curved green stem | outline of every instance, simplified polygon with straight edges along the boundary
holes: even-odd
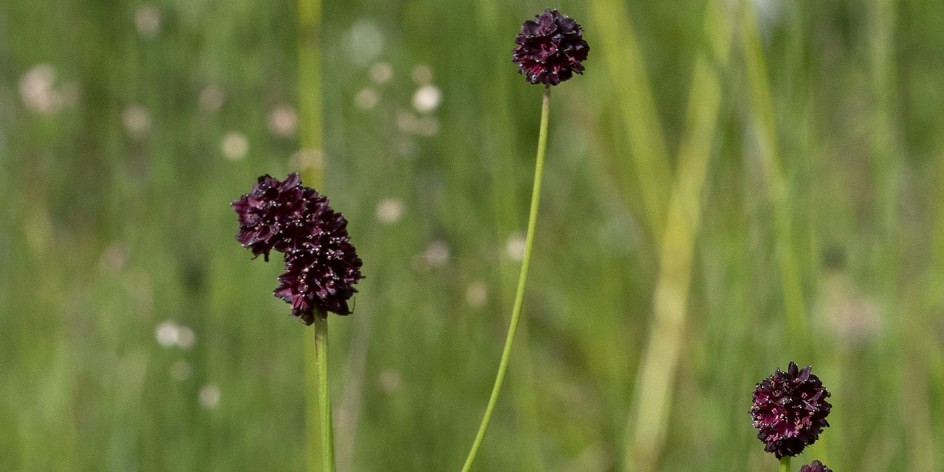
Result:
[[[546,88],[543,97],[539,136],[534,179],[524,252],[519,277],[509,328],[498,370],[488,404],[477,434],[467,458],[461,471],[466,472],[470,470],[483,440],[501,389],[508,366],[514,338],[519,324],[523,302],[524,292],[532,251],[540,198],[544,161],[545,160],[549,111],[550,89]]]
[[[784,457],[780,459],[780,463],[779,472],[790,472],[791,470],[791,456],[784,456]]]

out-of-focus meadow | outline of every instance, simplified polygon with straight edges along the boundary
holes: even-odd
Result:
[[[591,48],[586,74],[553,89],[545,188],[524,314],[505,389],[475,468],[482,471],[775,470],[776,460],[763,452],[747,415],[754,384],[791,360],[810,365],[832,392],[831,428],[793,464],[819,458],[836,471],[936,471],[944,468],[944,154],[944,10],[937,0],[663,2],[567,1],[555,6],[581,23]],[[290,2],[159,0],[152,3],[75,0],[3,0],[0,8],[0,470],[301,470],[306,466],[304,337],[311,335],[271,293],[282,265],[253,259],[235,240],[236,221],[229,204],[266,172],[281,178],[318,153],[299,153],[298,72],[297,6]],[[532,1],[355,0],[323,3],[321,52],[326,180],[322,189],[344,215],[365,265],[352,317],[331,316],[331,368],[340,470],[459,470],[484,409],[506,332],[528,205],[542,89],[525,83],[509,59],[519,24],[549,6]]]

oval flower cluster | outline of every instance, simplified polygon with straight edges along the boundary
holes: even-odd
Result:
[[[816,375],[811,374],[811,367],[807,366],[800,370],[795,363],[790,362],[786,373],[779,370],[759,383],[754,390],[752,406],[750,410],[753,420],[753,425],[758,431],[758,438],[765,443],[765,452],[774,453],[779,460],[785,456],[795,456],[818,439],[824,428],[829,426],[826,419],[831,409],[831,404],[826,400],[830,395]]]
[[[570,17],[560,14],[557,10],[547,9],[533,20],[528,20],[523,23],[521,31],[516,37],[516,46],[513,52],[513,61],[519,65],[519,73],[525,74],[528,81],[533,84],[544,84],[548,87],[570,79],[574,73],[581,74],[584,70],[582,62],[588,58],[589,46],[583,38],[583,28]]]
[[[280,285],[274,292],[275,296],[291,304],[293,315],[298,317],[306,324],[313,324],[315,313],[324,318],[328,311],[343,315],[352,313],[347,302],[357,290],[352,286],[363,277],[360,272],[362,263],[349,239],[346,220],[343,215],[331,209],[326,198],[313,189],[302,185],[298,174],[292,173],[283,182],[266,174],[260,177],[250,193],[244,195],[231,205],[238,215],[239,226],[238,241],[256,256],[261,254],[267,262],[272,250],[283,252],[286,270],[279,278]]]

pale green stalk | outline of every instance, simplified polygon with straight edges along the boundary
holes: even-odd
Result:
[[[314,344],[315,360],[318,382],[318,406],[319,416],[322,472],[334,472],[335,468],[333,440],[333,426],[331,408],[330,393],[328,385],[328,328],[327,319],[324,312],[315,314],[314,329]]]
[[[300,144],[299,162],[300,172],[307,186],[321,190],[324,183],[323,146],[323,115],[322,86],[320,62],[321,5],[320,0],[298,0],[298,104]]]
[[[543,97],[541,118],[533,188],[524,251],[510,324],[498,370],[488,404],[478,431],[462,470],[466,472],[470,470],[483,440],[502,386],[509,362],[514,339],[519,324],[523,303],[524,293],[532,252],[538,211],[546,149],[549,114],[550,89],[546,88]]]
[[[321,0],[298,0],[297,6],[298,88],[298,102],[300,149],[297,165],[304,182],[312,188],[321,189],[324,183],[323,154],[323,123],[320,57]],[[306,338],[305,349],[306,414],[307,462],[309,471],[334,472],[333,438],[327,372],[327,320],[321,318],[321,313],[315,313],[314,337]]]
[[[687,321],[688,303],[695,245],[700,226],[702,196],[710,161],[723,89],[722,78],[719,74],[727,65],[733,33],[729,13],[716,3],[711,3],[706,11],[705,20],[706,37],[710,39],[712,57],[702,53],[696,60],[687,113],[687,128],[679,151],[678,168],[666,214],[665,230],[661,241],[659,275],[653,299],[653,317],[648,340],[641,357],[631,413],[627,423],[627,438],[624,459],[624,469],[646,472],[655,470],[668,427],[668,418],[673,397],[675,376],[679,366]]]
[[[639,181],[627,182],[627,187],[635,186],[640,189],[647,221],[654,241],[663,236],[666,213],[665,203],[668,199],[672,178],[669,156],[645,65],[645,60],[635,34],[630,15],[626,13],[626,3],[618,0],[596,0],[588,3],[598,36],[599,50],[603,57],[603,64],[608,69],[610,86],[619,92],[614,97],[628,139],[626,143]]]
[[[791,470],[791,456],[784,456],[780,461],[780,465],[778,471],[781,472],[790,472]]]

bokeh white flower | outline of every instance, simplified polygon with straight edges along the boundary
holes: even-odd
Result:
[[[404,205],[401,199],[390,197],[392,198],[386,198],[378,202],[375,212],[376,217],[379,222],[389,225],[395,223],[400,220],[404,212]]]
[[[413,95],[412,102],[414,109],[420,113],[429,113],[435,111],[439,106],[442,100],[442,92],[440,88],[431,84],[427,84],[418,88]]]
[[[248,153],[249,149],[249,142],[246,136],[239,132],[229,132],[222,137],[220,144],[220,148],[223,155],[227,160],[235,161],[244,159]]]
[[[151,4],[143,4],[135,11],[135,23],[137,31],[141,37],[150,39],[155,37],[160,33],[161,19],[160,12],[157,7]]]

